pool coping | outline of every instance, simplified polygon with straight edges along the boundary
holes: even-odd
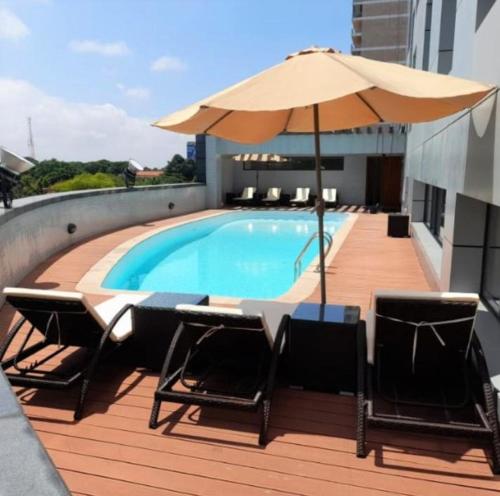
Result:
[[[228,209],[202,215],[196,219],[182,220],[166,226],[162,226],[131,238],[117,246],[94,264],[80,280],[75,287],[77,291],[89,294],[114,296],[125,293],[150,295],[156,291],[143,291],[120,289],[111,289],[103,288],[102,284],[112,267],[133,247],[149,238],[167,230],[191,223],[231,213]],[[317,267],[319,263],[319,254],[311,262],[287,292],[276,298],[268,300],[281,302],[296,303],[302,301],[311,295],[321,280]],[[347,237],[359,214],[344,212],[347,218],[335,235],[329,252],[325,259],[325,266],[329,267],[343,243]],[[247,298],[216,296],[210,295],[210,302],[219,304],[237,305]]]

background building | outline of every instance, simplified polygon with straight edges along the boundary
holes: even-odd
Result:
[[[202,177],[205,171],[208,190],[208,202],[210,207],[219,207],[224,203],[227,193],[241,193],[244,187],[258,185],[259,191],[264,192],[270,187],[281,187],[285,193],[294,194],[297,187],[311,187],[311,194],[316,194],[313,156],[314,156],[313,136],[309,134],[284,134],[268,142],[257,146],[245,146],[208,136],[203,140],[197,137],[197,155],[198,177]],[[322,134],[321,139],[324,173],[324,186],[337,188],[340,203],[378,205],[387,210],[399,210],[403,175],[403,157],[405,146],[405,130],[402,126],[382,125],[342,132]],[[377,59],[406,63],[409,0],[353,0],[353,52]],[[279,164],[268,164],[257,172],[251,164],[235,164],[230,157],[239,153],[276,153],[291,158],[291,163],[286,168]]]
[[[410,0],[353,0],[352,34],[352,53],[377,60],[407,64],[407,55]]]
[[[484,347],[495,386],[500,390],[500,235],[500,110],[496,92],[473,109],[434,123],[411,126],[407,139],[404,203],[411,214],[414,237],[431,276],[441,290],[476,292],[481,295],[484,305],[479,315],[476,326]],[[500,85],[500,63],[495,51],[500,38],[500,2],[493,0],[412,0],[409,58],[415,67]]]

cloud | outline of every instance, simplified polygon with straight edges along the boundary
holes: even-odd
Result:
[[[150,93],[149,89],[142,87],[128,87],[121,83],[118,83],[116,86],[125,96],[136,99],[141,100],[145,100],[150,97]]]
[[[17,40],[25,37],[29,35],[30,31],[28,27],[24,24],[22,20],[9,10],[5,8],[0,7],[0,39],[13,40]]]
[[[179,72],[183,71],[187,69],[187,64],[178,58],[170,56],[162,56],[151,63],[151,70],[155,72],[163,72],[168,71]]]
[[[164,131],[150,126],[150,122],[155,119],[141,119],[130,116],[122,109],[110,104],[93,104],[72,102],[51,96],[26,81],[0,78],[0,107],[2,111],[0,122],[1,145],[23,155],[27,155],[27,117],[31,115],[37,160],[55,158],[66,160],[96,160],[104,158],[112,160],[126,160],[134,158],[146,166],[155,167],[164,166],[174,153],[185,155],[186,143],[192,137]]]
[[[69,43],[70,50],[79,53],[93,53],[108,57],[119,56],[124,56],[129,54],[130,50],[125,42],[121,41],[105,43],[94,40],[74,40]]]

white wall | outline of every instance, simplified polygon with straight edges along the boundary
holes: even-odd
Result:
[[[127,226],[184,214],[206,208],[206,186],[199,184],[167,185],[134,188],[130,190],[121,188],[46,195],[14,201],[14,209],[7,211],[0,209],[0,289],[6,286],[15,285],[38,265],[55,253],[75,243],[97,234]],[[66,227],[70,223],[76,224],[78,230],[73,234],[69,234]],[[168,206],[170,202],[176,204],[172,210]],[[0,306],[3,301],[0,296]]]
[[[323,187],[336,187],[341,201],[347,204],[363,204],[365,200],[366,178],[366,156],[351,155],[344,158],[344,171],[322,171]],[[259,171],[259,191],[264,192],[271,187],[281,187],[284,193],[294,194],[297,187],[311,187],[311,194],[317,194],[315,176],[315,171],[276,171]],[[227,179],[224,192],[233,192],[238,193],[242,191],[245,186],[256,186],[256,172],[244,170],[242,165],[234,165],[232,159],[228,158],[223,161],[223,175]],[[232,176],[233,181],[228,179]]]

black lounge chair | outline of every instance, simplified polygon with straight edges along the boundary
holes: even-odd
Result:
[[[481,438],[490,440],[492,452],[492,471],[496,474],[500,473],[500,440],[496,404],[482,348],[474,332],[474,324],[479,300],[477,295],[458,293],[420,293],[379,291],[374,295],[374,305],[367,318],[366,334],[368,338],[359,340],[358,371],[358,402],[357,457],[366,457],[366,430],[368,426]]]
[[[22,316],[9,332],[0,346],[0,364],[11,384],[20,386],[37,388],[60,389],[68,388],[83,380],[74,413],[75,419],[81,419],[84,403],[90,382],[100,359],[118,348],[132,333],[131,306],[145,297],[141,295],[119,295],[95,307],[89,304],[84,295],[76,292],[53,291],[18,288],[4,288],[6,299]],[[69,347],[78,347],[67,357],[70,364],[66,365],[64,359],[61,365],[50,371],[44,366],[51,360]],[[5,357],[15,339],[18,345],[13,355]],[[31,358],[30,364],[23,363]]]
[[[233,200],[236,204],[241,205],[249,205],[255,202],[255,198],[257,193],[257,191],[255,187],[245,187],[243,191],[239,197],[234,197]]]
[[[249,411],[261,410],[261,419],[259,444],[263,446],[267,444],[267,433],[272,399],[279,356],[283,348],[284,336],[290,320],[289,315],[284,315],[279,321],[279,325],[268,326],[264,315],[237,308],[226,308],[209,306],[177,305],[177,316],[180,323],[166,357],[155,394],[150,420],[150,428],[157,428],[161,402],[168,401],[187,404],[239,409]],[[189,344],[187,353],[181,361],[182,365],[175,370],[171,365],[176,359],[176,349],[187,349],[179,343],[186,343],[186,339]],[[268,323],[276,325],[277,319],[271,319]]]

